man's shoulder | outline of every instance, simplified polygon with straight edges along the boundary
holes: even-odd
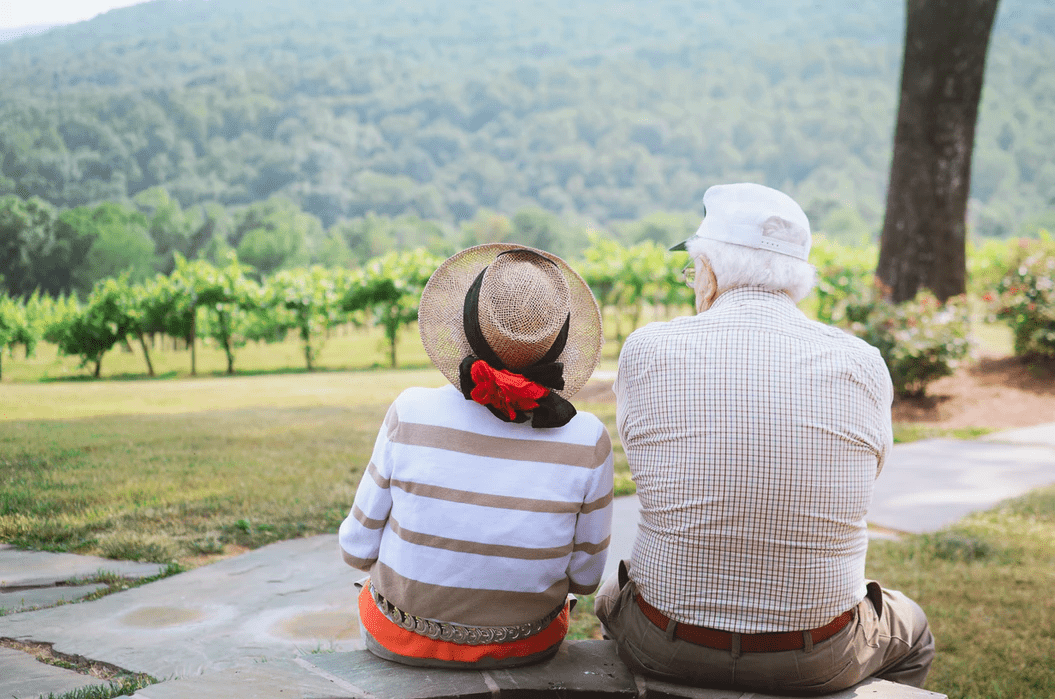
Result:
[[[817,338],[836,346],[850,354],[858,354],[869,360],[882,360],[879,350],[862,339],[843,329],[814,320],[805,319],[804,326],[808,332],[815,334]]]
[[[629,347],[642,346],[657,342],[661,342],[667,337],[686,332],[692,332],[699,323],[700,316],[681,316],[668,321],[653,321],[631,332],[623,343],[624,351]]]

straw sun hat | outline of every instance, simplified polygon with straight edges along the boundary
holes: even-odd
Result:
[[[434,364],[454,386],[463,390],[460,369],[465,358],[476,354],[466,334],[465,309],[475,306],[481,334],[502,364],[510,371],[530,376],[538,365],[555,361],[563,364],[563,387],[551,391],[565,400],[584,386],[598,362],[603,339],[600,313],[597,303],[585,281],[559,257],[540,250],[506,243],[492,243],[468,248],[447,259],[432,276],[423,291],[419,307],[419,331],[425,350]],[[567,324],[566,344],[555,358],[550,350],[559,347],[558,340]]]

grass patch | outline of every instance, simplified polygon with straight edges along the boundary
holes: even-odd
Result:
[[[418,370],[326,372],[176,379],[161,381],[117,381],[5,384],[0,392],[0,421],[66,420],[117,415],[168,415],[263,408],[356,407],[390,402],[407,386],[440,386],[447,382],[437,370],[431,368]],[[26,454],[24,458],[41,458],[36,452]],[[8,435],[17,436],[17,428],[11,426]],[[71,446],[71,455],[78,449]],[[5,433],[0,433],[1,444]]]
[[[1055,695],[1055,607],[1050,590],[1055,582],[1055,487],[1050,487],[1007,502],[991,510],[969,516],[954,526],[935,534],[910,537],[898,542],[874,541],[869,547],[868,574],[889,588],[901,590],[917,601],[927,613],[937,641],[937,656],[926,688],[945,693],[952,699],[975,697],[1047,698]]]
[[[108,685],[98,685],[80,688],[60,695],[49,693],[46,699],[113,699],[114,697],[131,696],[138,691],[155,683],[153,679],[135,678],[122,678],[110,681]]]
[[[336,530],[352,501],[387,406],[264,408],[170,415],[124,415],[68,421],[0,422],[0,502],[7,502],[0,517],[0,540],[35,549],[89,553],[123,559],[163,562],[182,559],[225,544],[254,547],[282,539]],[[23,472],[9,465],[29,460],[42,466]],[[27,493],[41,502],[23,511]],[[30,444],[37,453],[24,454]]]
[[[927,439],[943,438],[965,440],[973,440],[997,430],[986,427],[941,428],[918,423],[895,422],[893,425],[894,443],[907,443]]]
[[[389,402],[408,385],[442,385],[442,376],[433,370],[423,371],[257,376],[158,382],[159,391],[145,391],[142,383],[19,384],[20,400],[39,419],[0,420],[0,541],[38,550],[79,552],[130,560],[191,563],[194,559],[219,555],[233,546],[252,548],[275,541],[336,530],[348,510]],[[59,415],[70,412],[88,417],[60,420]]]
[[[585,595],[577,595],[578,602],[570,617],[568,633],[566,637],[570,640],[598,640],[602,638],[600,623],[594,614],[595,594]]]
[[[120,696],[130,696],[139,690],[156,683],[157,679],[142,673],[132,673],[110,664],[61,653],[53,649],[52,644],[0,638],[0,646],[11,648],[32,655],[40,662],[76,672],[102,680],[108,683],[79,688],[59,695],[50,692],[46,699],[109,699]]]

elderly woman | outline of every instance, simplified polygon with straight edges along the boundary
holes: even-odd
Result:
[[[605,562],[611,527],[613,460],[610,438],[603,424],[591,414],[577,412],[567,399],[583,386],[596,365],[603,340],[599,310],[587,285],[562,259],[544,252],[507,244],[489,244],[464,250],[443,263],[424,288],[419,311],[420,335],[429,357],[452,385],[434,389],[410,388],[400,395],[388,411],[350,513],[340,528],[339,539],[345,562],[371,574],[357,601],[366,647],[378,656],[407,664],[436,667],[506,667],[536,662],[554,655],[565,635],[574,594],[588,594],[598,587]]]

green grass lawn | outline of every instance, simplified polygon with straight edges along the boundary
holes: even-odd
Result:
[[[1055,585],[1055,486],[1012,500],[990,511],[973,515],[937,534],[910,537],[900,542],[875,541],[869,546],[868,575],[916,600],[926,611],[937,641],[937,656],[926,688],[957,698],[994,699],[998,698],[1045,699],[1055,696],[1055,599],[1051,591]]]
[[[0,540],[35,548],[93,553],[113,557],[165,561],[221,552],[225,545],[255,546],[293,536],[334,531],[348,509],[389,402],[409,385],[442,385],[445,379],[433,369],[416,371],[332,372],[145,382],[42,383],[5,386],[0,396]]]

